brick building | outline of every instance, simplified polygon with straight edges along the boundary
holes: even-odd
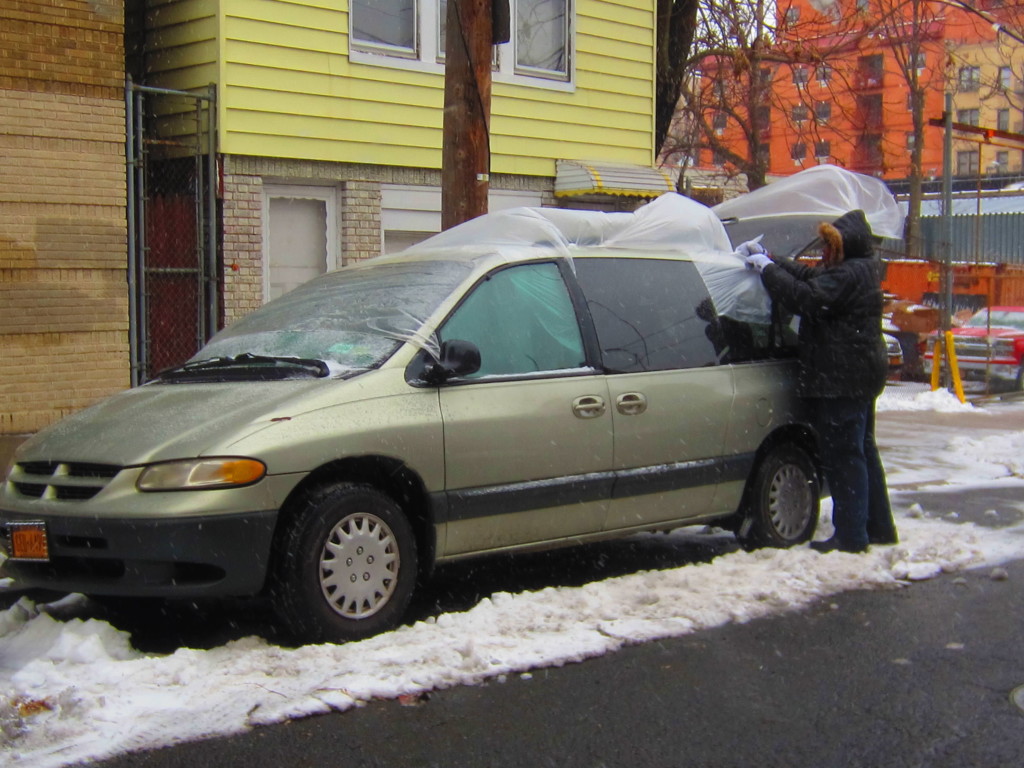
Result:
[[[955,121],[1019,133],[1024,125],[1024,47],[1013,37],[994,31],[991,21],[1020,11],[994,0],[967,3],[967,10],[939,0],[921,3],[919,16],[912,17],[912,5],[891,0],[788,0],[779,3],[780,21],[774,44],[746,77],[745,96],[754,91],[753,78],[764,88],[753,99],[716,102],[715,96],[732,88],[734,62],[730,58],[707,62],[703,70],[705,104],[700,105],[716,135],[703,143],[717,142],[749,157],[748,129],[754,122],[769,176],[788,175],[815,164],[828,162],[895,182],[908,179],[912,153],[916,140],[912,118],[912,81],[919,87],[925,124],[921,165],[925,180],[941,178],[943,163],[943,132],[927,122],[943,114],[945,92],[953,94]],[[1022,174],[1022,145],[958,137],[954,149],[954,174],[969,180],[986,175],[1012,176]],[[712,146],[698,151],[697,168],[729,171],[723,153]],[[1006,19],[1019,28],[1019,18]]]
[[[115,0],[0,0],[0,225],[0,436],[34,431],[128,384],[126,262],[123,1]]]

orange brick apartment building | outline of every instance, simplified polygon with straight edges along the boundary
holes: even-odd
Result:
[[[925,179],[941,177],[943,162],[943,131],[926,123],[943,115],[945,91],[953,93],[955,121],[1011,132],[1022,132],[1024,46],[993,29],[990,19],[1010,13],[1009,4],[994,0],[971,0],[969,12],[936,1],[923,3],[927,7],[916,24],[909,20],[910,4],[889,0],[838,0],[830,4],[808,0],[780,1],[780,27],[771,53],[762,62],[754,75],[767,85],[764,99],[750,109],[759,110],[759,132],[770,175],[788,175],[814,164],[827,162],[894,181],[908,178],[914,137],[907,69],[915,67],[923,93],[925,128],[921,168]],[[1022,174],[1022,144],[972,141],[959,138],[954,147],[954,175],[964,177],[993,174],[1004,176]],[[733,148],[746,146],[742,125],[723,114],[712,116],[719,139]],[[711,170],[724,164],[706,148],[700,154],[696,167]],[[723,60],[704,67],[704,77],[711,82],[720,77]],[[910,35],[918,41],[912,60],[908,57]],[[892,13],[905,14],[902,23],[892,21]],[[714,93],[715,87],[705,87],[703,93]]]

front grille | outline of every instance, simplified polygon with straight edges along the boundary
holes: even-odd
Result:
[[[991,353],[990,346],[987,340],[983,339],[962,339],[956,341],[954,347],[957,356],[967,358],[979,358],[988,359]]]
[[[100,492],[120,470],[119,466],[91,463],[43,461],[28,461],[15,464],[9,478],[11,486],[17,494],[30,498],[39,498],[74,501],[81,501],[90,499]]]

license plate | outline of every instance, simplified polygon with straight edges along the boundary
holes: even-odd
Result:
[[[25,561],[49,561],[48,539],[45,523],[41,522],[8,522],[7,526],[10,534],[10,559]]]

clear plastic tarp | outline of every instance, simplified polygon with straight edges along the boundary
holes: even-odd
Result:
[[[823,221],[830,221],[851,210],[862,209],[876,237],[902,238],[904,217],[895,199],[883,182],[875,177],[855,173],[833,165],[824,164],[812,167],[756,190],[718,204],[712,210],[721,219],[805,215],[818,217]]]
[[[707,206],[675,193],[667,193],[632,213],[613,213],[546,208],[516,208],[481,216],[434,236],[407,250],[403,254],[446,252],[521,254],[524,250],[545,252],[569,258],[581,248],[602,248],[683,254],[693,260],[707,285],[718,314],[746,322],[766,323],[770,322],[770,305],[758,275],[747,269],[743,260],[734,254],[727,234],[720,220]]]

